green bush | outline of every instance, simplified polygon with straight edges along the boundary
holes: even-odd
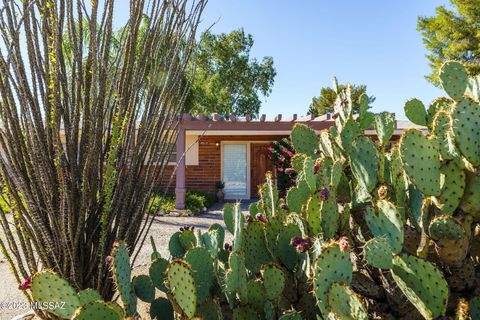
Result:
[[[206,193],[200,191],[196,191],[192,190],[187,192],[185,201],[186,209],[196,215],[201,213],[203,210],[203,208],[208,208],[212,206],[215,202],[214,197]],[[152,212],[156,213],[160,211],[167,214],[175,210],[175,195],[168,195],[164,196],[160,193],[156,193],[158,194],[153,195],[151,199]]]

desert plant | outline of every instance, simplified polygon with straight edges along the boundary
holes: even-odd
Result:
[[[144,218],[152,189],[158,182],[168,158],[188,88],[185,70],[193,50],[196,31],[206,0],[141,1],[131,1],[128,22],[119,34],[119,43],[114,37],[113,20],[115,1],[92,1],[86,4],[81,0],[60,1],[6,1],[0,11],[0,31],[3,43],[0,47],[0,116],[2,127],[0,138],[0,172],[5,198],[14,214],[7,217],[1,206],[0,213],[3,232],[0,247],[19,284],[41,269],[51,269],[63,276],[77,289],[96,288],[106,300],[112,297],[113,287],[104,262],[114,242],[122,238],[129,243],[130,254],[142,243],[152,220]],[[85,44],[85,28],[90,36]],[[27,297],[31,299],[29,291],[25,290]]]
[[[233,236],[233,242],[224,244],[225,230],[215,223],[205,233],[184,226],[170,238],[170,261],[160,257],[155,247],[148,276],[131,280],[127,251],[123,243],[116,246],[112,255],[112,272],[128,315],[133,315],[137,297],[152,304],[150,310],[153,319],[161,309],[161,315],[186,319],[197,317],[208,319],[363,319],[375,318],[432,319],[446,316],[458,319],[479,319],[480,301],[477,276],[480,259],[480,216],[478,167],[480,163],[479,135],[480,109],[479,92],[461,64],[449,62],[444,65],[440,76],[443,86],[450,97],[435,100],[427,110],[419,100],[409,100],[405,106],[406,115],[414,122],[425,126],[425,130],[411,129],[404,131],[399,142],[387,151],[396,124],[391,113],[369,114],[364,107],[358,117],[353,117],[348,89],[339,93],[335,108],[335,126],[318,134],[307,126],[295,125],[291,137],[296,153],[292,160],[292,167],[297,173],[296,185],[289,190],[285,199],[281,199],[269,173],[260,191],[260,200],[249,207],[249,214],[244,215],[238,203],[224,207],[224,221],[227,229]],[[377,134],[376,142],[360,133],[373,123]],[[155,298],[155,288],[164,292],[168,298]],[[361,99],[363,107],[367,102],[366,97]]]

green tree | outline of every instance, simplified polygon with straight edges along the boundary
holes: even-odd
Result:
[[[334,104],[337,97],[337,94],[335,90],[329,87],[323,87],[320,91],[320,95],[317,97],[313,97],[307,113],[316,116],[322,115],[326,113],[334,113]],[[359,106],[358,102],[361,95],[367,91],[366,85],[351,85],[353,105],[354,112],[358,112]],[[346,88],[346,85],[338,85],[338,92],[340,92]],[[369,96],[369,104],[373,103],[377,99],[373,96]]]
[[[207,31],[202,34],[196,62],[195,76],[187,102],[187,108],[192,114],[217,112],[221,114],[248,115],[257,116],[261,105],[261,98],[270,95],[276,73],[272,57],[263,57],[262,62],[250,57],[250,52],[254,42],[252,35],[246,34],[242,28],[226,34],[224,33],[216,35]]]
[[[439,85],[438,76],[438,71],[443,62],[450,60],[455,60],[462,61],[466,66],[471,75],[480,75],[480,1],[476,0],[450,0],[453,11],[444,6],[437,7],[435,16],[429,17],[419,17],[417,28],[422,34],[424,44],[429,52],[427,57],[430,62],[431,73],[425,77],[435,85]]]

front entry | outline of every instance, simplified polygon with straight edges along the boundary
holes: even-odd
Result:
[[[269,152],[267,148],[269,144],[261,143],[252,143],[251,146],[251,197],[258,197],[258,186],[264,183],[265,178],[265,174],[269,171],[275,174],[275,169],[273,161],[269,158]]]
[[[249,198],[248,178],[248,143],[243,143],[240,142],[236,143],[223,143],[222,162],[222,177],[225,184],[224,191],[226,199],[244,199]]]

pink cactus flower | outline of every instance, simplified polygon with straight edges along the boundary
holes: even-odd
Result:
[[[21,290],[25,291],[26,290],[31,288],[31,277],[26,277],[28,278],[25,278],[23,282],[20,284],[19,285],[18,289]]]
[[[339,244],[340,250],[344,252],[345,251],[349,250],[349,243],[348,238],[343,236],[344,237],[340,237],[339,242]]]

